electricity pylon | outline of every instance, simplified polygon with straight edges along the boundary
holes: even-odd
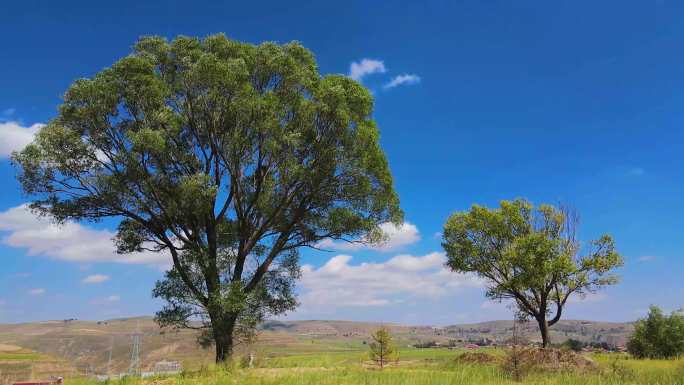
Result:
[[[132,335],[133,339],[133,342],[131,354],[131,359],[128,371],[129,375],[140,375],[140,353],[142,341],[142,334],[139,327],[139,321],[138,323],[136,332]]]
[[[111,339],[110,348],[108,356],[107,369],[107,375],[111,375],[111,369],[112,357],[114,342],[114,336],[112,336]]]

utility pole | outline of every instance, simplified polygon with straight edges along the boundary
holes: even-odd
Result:
[[[133,335],[133,342],[131,354],[131,359],[128,371],[129,375],[140,375],[140,355],[142,334],[139,328],[139,322],[138,322],[136,331]]]
[[[111,339],[110,348],[108,356],[107,369],[107,375],[111,376],[111,369],[112,357],[114,342],[114,336],[112,335]]]

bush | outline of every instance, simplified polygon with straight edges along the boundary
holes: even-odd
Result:
[[[661,309],[655,306],[651,306],[647,317],[636,322],[635,329],[627,344],[628,351],[636,358],[672,358],[684,354],[684,315],[675,311],[669,316],[664,315]]]
[[[561,345],[562,347],[576,352],[580,352],[585,347],[585,343],[581,341],[573,339],[568,339]]]

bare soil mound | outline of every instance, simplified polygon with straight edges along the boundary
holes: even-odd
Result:
[[[529,348],[519,348],[510,352],[503,366],[507,369],[511,369],[517,366],[533,370],[554,371],[584,371],[596,369],[597,365],[593,360],[581,354],[567,350],[553,349]]]
[[[490,364],[495,363],[499,360],[492,355],[486,353],[480,352],[466,352],[456,357],[456,362],[466,364]]]

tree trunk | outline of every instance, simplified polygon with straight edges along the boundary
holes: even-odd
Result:
[[[225,363],[232,356],[234,344],[234,321],[224,322],[215,322],[212,320],[213,335],[215,344],[216,352],[215,359],[216,363]]]
[[[550,344],[549,329],[548,323],[545,317],[542,317],[537,319],[540,331],[542,338],[542,347],[545,348],[549,347]]]

